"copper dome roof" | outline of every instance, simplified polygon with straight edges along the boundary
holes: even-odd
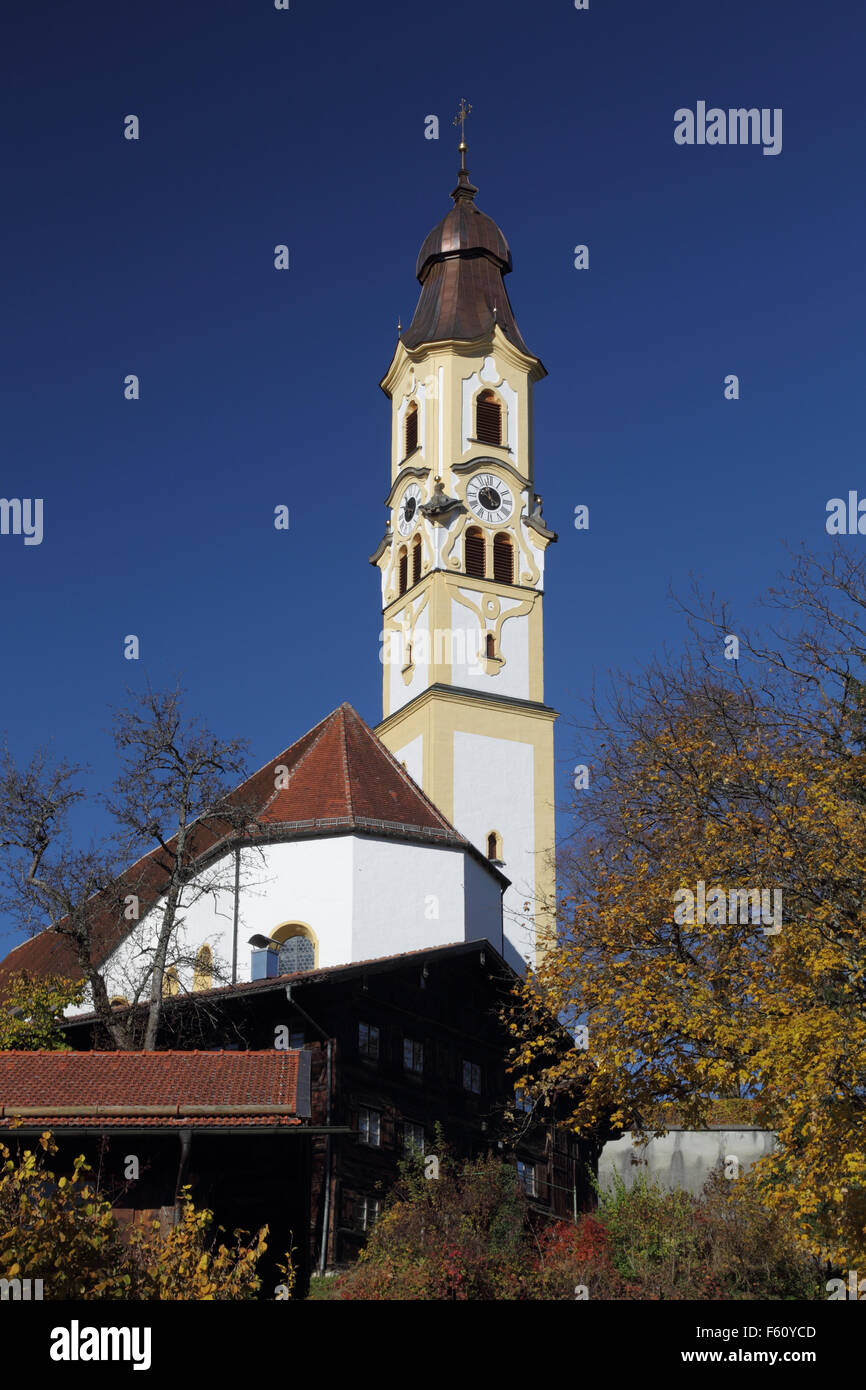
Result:
[[[506,239],[495,222],[476,207],[474,201],[477,190],[469,181],[468,172],[462,169],[452,195],[454,206],[429,234],[421,247],[415,272],[423,288],[411,323],[401,337],[408,350],[425,343],[452,339],[473,340],[488,333],[496,321],[509,340],[523,352],[529,352],[519,332],[502,277],[513,269],[511,253]]]

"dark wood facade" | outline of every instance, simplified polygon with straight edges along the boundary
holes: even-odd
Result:
[[[310,971],[174,999],[167,1006],[161,1047],[219,1049],[303,1048],[311,1053],[311,1127],[321,1132],[284,1141],[272,1160],[289,1180],[285,1157],[308,1151],[303,1163],[293,1157],[291,1179],[305,1182],[305,1267],[338,1267],[356,1257],[397,1175],[399,1160],[413,1142],[434,1153],[434,1129],[438,1125],[450,1150],[460,1158],[492,1152],[516,1165],[534,1208],[564,1218],[593,1205],[588,1167],[594,1168],[598,1154],[548,1117],[535,1121],[515,1110],[513,1082],[506,1072],[508,1041],[499,1012],[516,977],[488,942],[474,942],[326,970]],[[73,1048],[101,1045],[91,1018],[68,1026],[68,1036]],[[225,1146],[225,1159],[242,1165],[242,1157]],[[251,1174],[251,1189],[262,1181]]]

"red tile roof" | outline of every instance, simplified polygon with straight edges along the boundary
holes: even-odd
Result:
[[[345,703],[256,775],[248,786],[264,775],[268,796],[260,818],[266,822],[295,823],[315,819],[346,818],[362,825],[371,820],[409,827],[442,831],[463,840],[351,706]],[[274,791],[274,768],[280,764],[288,768],[287,786]]]
[[[309,1053],[271,1050],[259,1052],[34,1052],[0,1051],[0,1127],[8,1129],[22,1107],[30,1113],[19,1117],[23,1126],[56,1129],[85,1127],[242,1127],[299,1125],[309,1114]],[[57,1107],[78,1113],[57,1114]]]
[[[248,838],[286,839],[352,831],[398,838],[417,838],[463,847],[476,853],[433,804],[350,704],[344,703],[311,730],[263,766],[230,794],[231,803],[250,807],[256,824],[249,827]],[[56,974],[79,980],[81,974],[72,947],[64,937],[47,930],[15,947],[0,964],[0,999],[10,975],[23,969],[37,975]],[[168,876],[158,847],[127,870],[120,881],[139,897],[142,917],[158,899]],[[117,947],[134,925],[109,908],[99,918],[93,934],[97,965]],[[221,846],[220,835],[204,826],[196,833],[196,852],[206,854]],[[285,786],[276,787],[276,768],[285,768]]]

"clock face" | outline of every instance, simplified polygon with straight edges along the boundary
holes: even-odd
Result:
[[[482,473],[473,477],[467,486],[466,495],[468,503],[473,513],[482,520],[491,523],[506,521],[511,516],[513,509],[513,497],[507,485],[496,474]]]
[[[418,510],[420,506],[422,494],[420,488],[417,484],[411,483],[404,493],[398,508],[398,525],[400,533],[405,536],[409,534],[418,518]]]

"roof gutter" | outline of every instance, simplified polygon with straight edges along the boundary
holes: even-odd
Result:
[[[55,1117],[101,1116],[114,1118],[203,1116],[290,1116],[300,1118],[295,1106],[275,1104],[195,1104],[180,1102],[174,1104],[152,1105],[145,1104],[131,1105],[105,1105],[101,1104],[65,1105],[36,1105],[24,1106],[0,1104],[0,1118],[22,1118],[42,1116]]]

